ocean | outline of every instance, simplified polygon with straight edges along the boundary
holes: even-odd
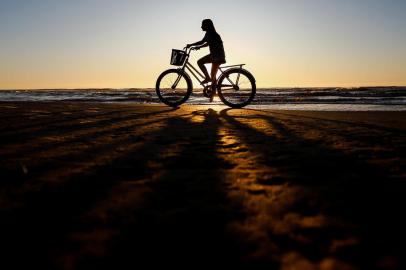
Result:
[[[278,109],[287,110],[304,110],[347,111],[366,111],[370,110],[379,111],[406,111],[406,87],[369,87],[347,88],[274,88],[258,89],[254,101],[247,107],[256,108]],[[160,102],[155,92],[155,89],[137,89],[133,88],[121,89],[112,89],[49,89],[27,90],[0,90],[0,101],[66,101],[89,102],[124,102],[150,104],[159,104]],[[219,99],[215,99],[211,104],[203,95],[201,89],[197,89],[185,104],[216,105],[221,105],[222,103]]]

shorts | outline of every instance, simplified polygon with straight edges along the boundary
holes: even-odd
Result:
[[[226,61],[224,57],[215,57],[210,54],[205,56],[200,59],[199,58],[199,62],[204,63],[202,64],[211,63],[222,64],[226,63]]]

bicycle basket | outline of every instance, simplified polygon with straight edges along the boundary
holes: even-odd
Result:
[[[180,66],[184,64],[186,57],[186,53],[184,51],[180,50],[172,49],[171,59],[170,63],[171,65]]]

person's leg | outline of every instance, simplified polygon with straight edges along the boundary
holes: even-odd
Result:
[[[214,96],[216,93],[216,83],[217,79],[216,77],[220,64],[218,63],[212,63],[211,76],[212,85],[211,83],[212,90],[211,97],[210,96],[210,101],[213,101]]]
[[[219,63],[212,63],[211,76],[211,80],[213,85],[215,84],[217,80],[216,76],[220,65]]]
[[[210,77],[206,67],[205,68],[205,64],[211,63],[211,57],[210,55],[206,55],[197,61],[198,65],[202,71],[206,78],[206,80],[209,80],[210,82]]]

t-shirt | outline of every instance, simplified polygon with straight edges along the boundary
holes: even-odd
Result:
[[[207,31],[203,39],[203,41],[208,43],[210,51],[212,58],[216,60],[225,61],[225,54],[222,40],[220,36],[217,32],[211,32]]]

